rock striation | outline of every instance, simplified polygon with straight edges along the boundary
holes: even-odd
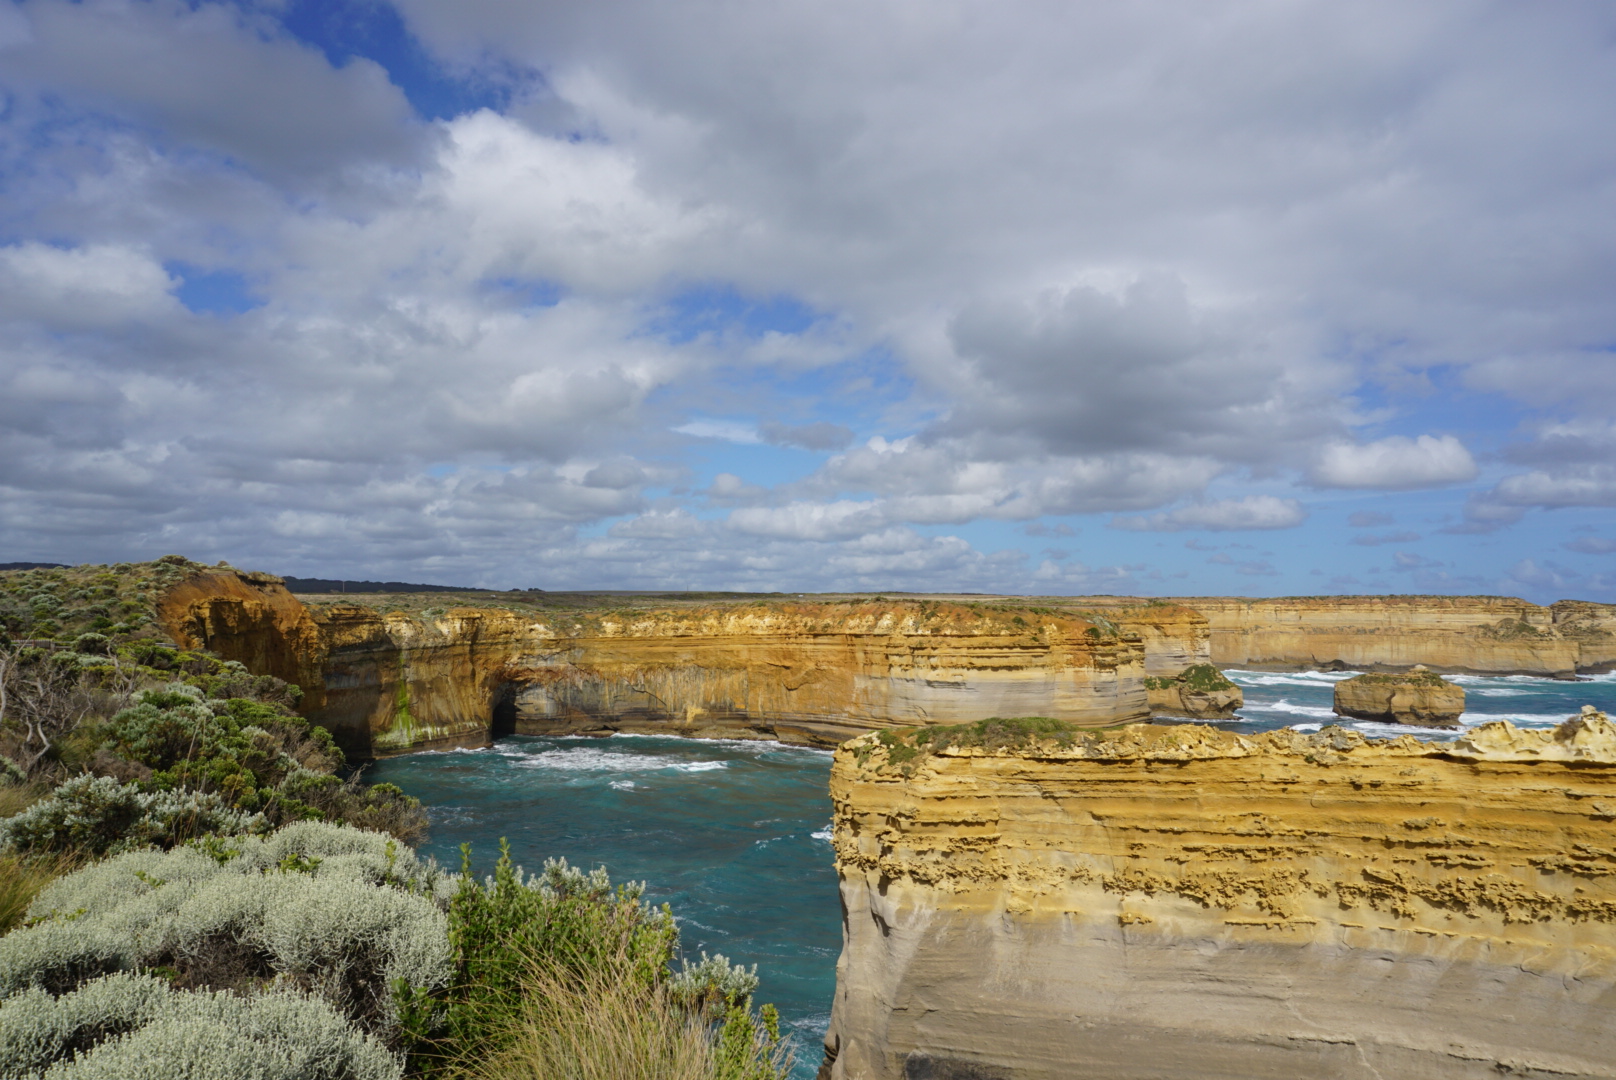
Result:
[[[829,747],[874,727],[960,722],[994,716],[1046,715],[1086,726],[1147,718],[1145,650],[1140,636],[1111,620],[993,610],[943,603],[763,603],[658,611],[598,611],[542,616],[512,610],[461,608],[419,616],[347,604],[308,609],[274,577],[219,570],[193,576],[170,591],[159,606],[163,626],[187,647],[204,647],[304,687],[304,714],[328,728],[351,756],[366,757],[422,748],[482,745],[500,731],[536,734],[605,734],[615,731],[771,739]]]
[[[1369,741],[1346,729],[1242,736],[1203,726],[1134,725],[1102,732],[968,729],[870,733],[838,748],[833,768],[834,838],[844,913],[844,944],[822,1079],[893,1080],[923,1077],[1061,1080],[1555,1077],[1616,1077],[1616,726],[1590,709],[1552,732],[1486,724],[1453,742]]]
[[[1465,692],[1462,687],[1442,678],[1419,664],[1406,673],[1368,673],[1335,683],[1333,713],[1354,719],[1426,726],[1457,727],[1465,706]]]
[[[1568,678],[1579,672],[1609,671],[1616,662],[1616,606],[1564,601],[1547,608],[1507,597],[1363,596],[1270,599],[1196,598],[1178,601],[1207,617],[1210,629],[1212,662],[1220,667],[1267,667],[1350,670],[1405,670],[1418,663],[1442,672],[1485,674],[1523,674]]]

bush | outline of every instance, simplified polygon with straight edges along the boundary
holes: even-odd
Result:
[[[264,817],[235,809],[220,795],[190,791],[144,791],[136,784],[121,784],[113,778],[84,775],[60,785],[53,794],[0,823],[0,849],[29,854],[57,852],[100,855],[151,845],[167,848],[205,834],[251,832],[268,828]]]
[[[449,932],[454,951],[454,975],[443,993],[400,993],[406,1036],[422,1069],[469,1077],[543,1077],[694,1076],[732,1080],[781,1080],[786,1066],[773,1009],[754,1017],[748,1008],[757,977],[715,956],[670,977],[668,966],[677,948],[678,932],[670,911],[644,903],[642,883],[613,886],[603,868],[585,873],[560,860],[547,860],[541,873],[530,877],[512,863],[504,842],[493,874],[479,883],[469,872],[470,848],[462,847],[463,870],[449,908]]]
[[[402,1076],[402,1063],[376,1039],[355,1030],[325,1002],[283,989],[246,997],[222,993],[176,991],[158,978],[121,974],[89,982],[77,990],[54,998],[36,989],[0,1003],[0,1073],[8,1077],[45,1077],[51,1080],[205,1080],[394,1080]]]
[[[396,986],[432,992],[444,988],[452,970],[445,905],[454,883],[431,862],[422,863],[389,837],[331,825],[304,822],[271,837],[215,837],[168,852],[145,850],[119,855],[66,876],[45,888],[28,911],[33,924],[0,939],[0,998],[34,987],[61,993],[96,975],[119,970],[163,968],[182,988],[247,989],[270,981],[314,993],[362,1028],[391,1033],[399,1020],[392,995]]]

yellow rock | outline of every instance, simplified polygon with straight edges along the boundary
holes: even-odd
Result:
[[[1427,726],[1453,727],[1458,725],[1465,706],[1465,691],[1418,664],[1408,673],[1369,673],[1337,682],[1333,690],[1335,714],[1356,719]]]
[[[844,943],[823,1077],[892,1080],[915,1075],[1107,1080],[1336,1077],[1616,1076],[1616,726],[1590,709],[1550,732],[1487,724],[1454,743],[1371,741],[1341,728],[1244,736],[1196,725],[1060,732],[997,749],[896,732],[866,735],[838,748],[833,770],[834,837],[844,910]]]

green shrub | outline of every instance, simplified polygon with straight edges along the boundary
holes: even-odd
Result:
[[[748,1007],[757,976],[714,956],[671,976],[668,965],[677,950],[678,932],[670,911],[643,902],[643,884],[612,885],[603,868],[585,873],[560,860],[548,860],[541,873],[530,877],[512,863],[505,843],[493,874],[480,882],[469,873],[470,848],[462,847],[464,869],[448,909],[455,973],[443,993],[400,993],[406,1034],[420,1068],[463,1076],[561,1077],[694,1076],[740,1080],[780,1080],[783,1050],[772,1008],[755,1017]],[[704,1071],[680,1072],[694,1060]],[[687,1057],[692,1045],[705,1056]]]

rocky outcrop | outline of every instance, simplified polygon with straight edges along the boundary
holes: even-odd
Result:
[[[536,615],[507,610],[459,608],[419,618],[350,604],[307,609],[273,577],[221,571],[197,576],[174,590],[161,606],[164,624],[175,639],[190,647],[205,647],[303,686],[305,715],[329,728],[350,754],[364,757],[421,748],[484,744],[496,732],[605,734],[615,730],[783,740],[829,747],[873,727],[957,722],[993,716],[1043,715],[1092,726],[1147,717],[1142,639],[1108,621],[930,603],[748,604],[704,609]]]
[[[1217,720],[1233,718],[1237,709],[1243,705],[1243,691],[1211,664],[1196,664],[1174,677],[1147,676],[1145,681],[1149,706],[1153,716]]]
[[[833,769],[834,834],[844,913],[844,944],[822,1078],[856,1080],[923,1077],[1130,1080],[1154,1079],[1616,1077],[1616,728],[1592,710],[1548,733],[1493,722],[1445,745],[1403,737],[1374,743],[1342,729],[1240,736],[1203,726],[1132,726],[1105,732],[1035,732],[1024,745],[896,731],[863,736],[838,749]]]
[[[1337,715],[1355,719],[1424,726],[1457,727],[1465,706],[1465,693],[1463,688],[1442,678],[1419,664],[1408,673],[1368,673],[1335,683],[1333,711]]]

